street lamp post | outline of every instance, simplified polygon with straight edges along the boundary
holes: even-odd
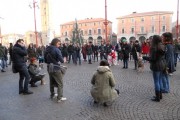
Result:
[[[107,31],[107,24],[108,26],[107,17],[107,0],[105,0],[105,23],[104,21],[105,29],[105,36],[106,44],[108,42]]]
[[[38,47],[38,41],[37,34],[36,21],[36,9],[37,5],[36,7],[37,2],[34,0],[33,0],[33,4],[34,16],[34,22],[35,32],[34,30],[36,42],[36,47]],[[29,5],[30,7],[32,6],[30,5]]]
[[[178,23],[179,15],[179,0],[177,2],[177,19],[176,32],[176,36],[178,40],[178,34],[179,30],[178,25],[179,27]]]

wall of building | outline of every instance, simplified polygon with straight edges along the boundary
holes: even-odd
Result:
[[[136,39],[141,41],[140,37],[141,39],[142,37],[146,38],[146,39],[155,34],[160,35],[165,32],[171,32],[172,30],[172,12],[150,12],[146,13],[135,13],[122,17],[117,18],[118,22],[117,26],[118,30],[117,33],[118,39],[122,39],[120,38],[125,37],[128,41],[131,37],[135,37]],[[131,28],[134,28],[134,32],[132,32]],[[152,26],[154,26],[154,30],[152,30]],[[124,33],[122,32],[123,30],[121,29],[124,29]],[[163,26],[165,26],[164,30],[163,27]],[[142,27],[144,28],[142,31]]]
[[[77,21],[79,30],[84,32],[83,33],[82,36],[84,40],[84,42],[87,42],[91,36],[93,38],[93,42],[98,42],[98,37],[102,37],[102,39],[105,39],[105,26],[103,22],[104,22],[104,19],[102,18],[89,18],[91,19],[79,20]],[[74,26],[76,23],[77,22],[73,21],[68,23],[62,24],[60,26],[60,36],[62,41],[65,41],[65,39],[71,40],[72,36],[72,33]],[[110,37],[112,33],[112,22],[109,21],[109,23],[107,27],[107,34],[109,38],[110,38]],[[101,34],[98,34],[98,29],[101,29]],[[91,34],[89,34],[89,30],[91,30]]]

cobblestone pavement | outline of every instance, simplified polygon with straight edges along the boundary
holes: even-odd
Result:
[[[48,75],[46,75],[46,85],[41,85],[37,82],[38,88],[29,88],[35,93],[31,95],[18,95],[18,81],[19,77],[18,74],[13,74],[9,65],[6,73],[0,73],[0,120],[180,120],[180,64],[178,64],[177,70],[172,77],[170,75],[171,88],[171,92],[168,94],[163,94],[163,99],[159,102],[153,102],[150,100],[154,93],[154,89],[151,71],[149,69],[149,63],[145,63],[145,68],[143,73],[138,73],[134,69],[133,61],[130,61],[129,69],[122,69],[122,65],[112,66],[111,68],[114,74],[116,81],[116,86],[120,91],[120,95],[111,106],[107,107],[103,107],[102,105],[97,105],[93,103],[93,100],[90,94],[91,85],[90,82],[92,76],[98,65],[97,61],[91,65],[83,62],[81,66],[77,65],[67,64],[68,68],[67,72],[64,78],[64,96],[67,97],[67,101],[62,102],[58,104],[54,99],[53,101],[49,99],[50,92],[49,91],[49,82]]]

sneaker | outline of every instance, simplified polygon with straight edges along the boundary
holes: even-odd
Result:
[[[68,99],[64,97],[60,98],[62,99],[57,100],[58,103],[62,101],[66,101]]]
[[[53,94],[55,95],[51,95],[50,98],[53,99],[57,97],[59,95],[57,94]]]
[[[171,76],[174,74],[170,73],[168,74]]]

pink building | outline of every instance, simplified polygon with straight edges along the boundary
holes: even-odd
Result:
[[[118,40],[125,38],[130,41],[135,40],[143,41],[156,34],[156,35],[160,35],[165,32],[172,32],[172,18],[173,12],[169,11],[152,11],[154,12],[150,12],[138,13],[134,12],[131,14],[124,16],[119,17],[117,18],[118,22],[117,27],[118,28],[117,35]]]
[[[68,41],[72,41],[73,31],[75,26],[77,21],[77,25],[83,39],[83,42],[88,42],[88,40],[90,40],[94,43],[100,43],[101,41],[105,39],[105,24],[104,26],[105,19],[103,18],[86,18],[88,19],[74,21],[68,22],[60,25],[60,36],[62,41],[64,42]],[[107,30],[107,34],[108,40],[111,40],[112,30],[112,22],[108,20]]]

